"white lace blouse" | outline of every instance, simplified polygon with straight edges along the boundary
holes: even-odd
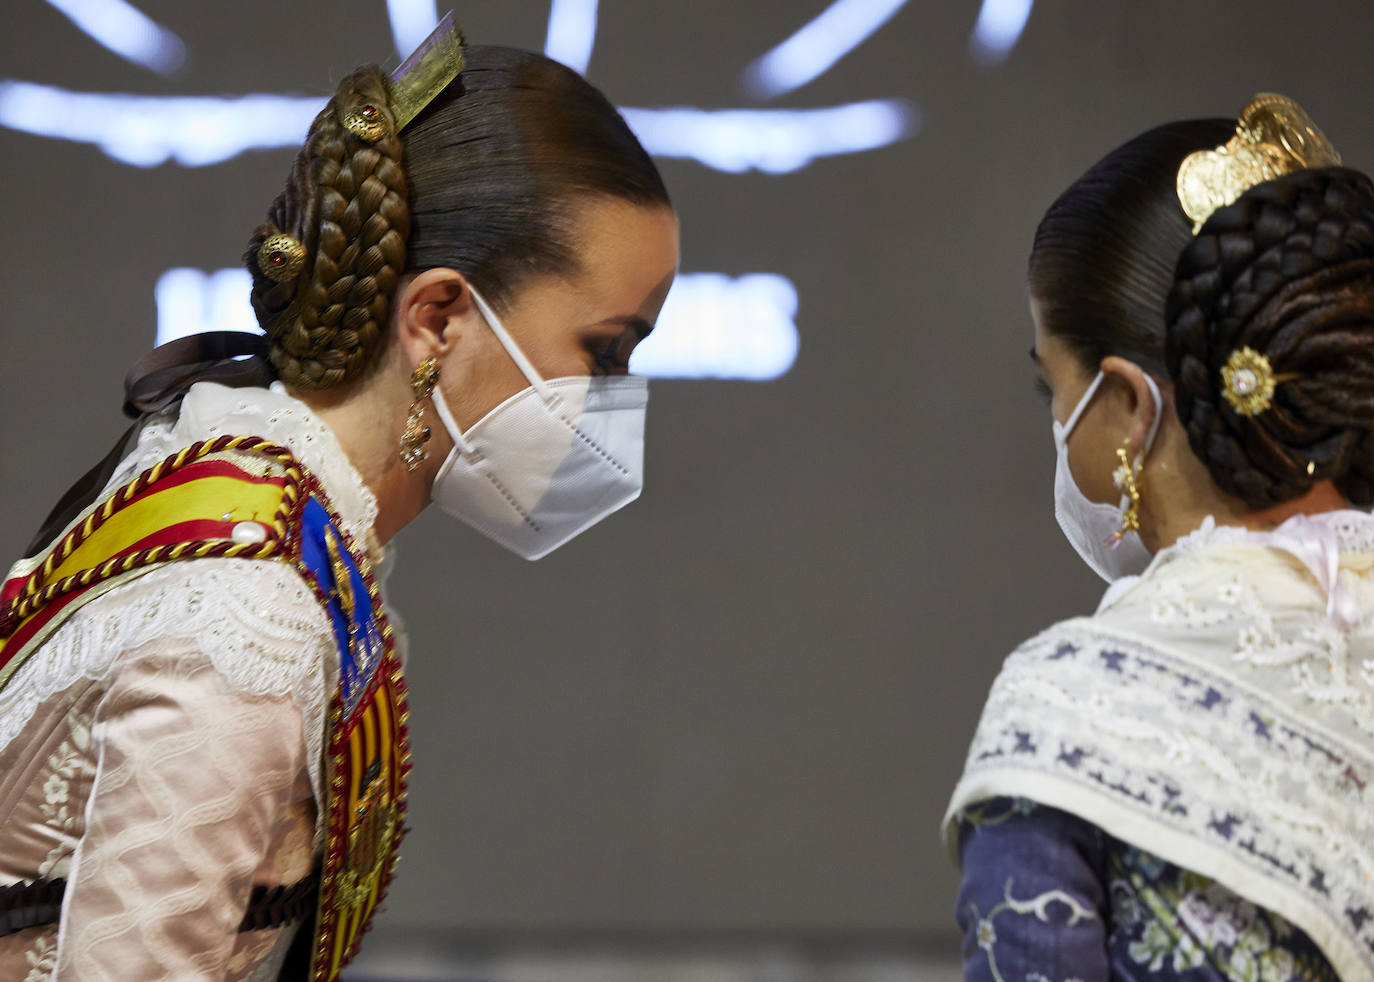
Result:
[[[237,933],[252,887],[290,884],[309,874],[314,864],[325,713],[337,659],[328,619],[299,575],[286,564],[207,558],[159,569],[91,601],[69,619],[0,692],[0,885],[64,876],[68,881],[59,926],[37,926],[0,939],[0,978],[8,980],[274,980],[295,928]],[[225,434],[262,436],[286,446],[319,478],[356,542],[369,542],[377,505],[327,426],[282,389],[232,389],[203,382],[189,390],[178,415],[153,418],[112,480],[111,489],[189,443]]]

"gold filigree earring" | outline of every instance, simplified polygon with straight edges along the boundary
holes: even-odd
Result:
[[[427,445],[431,437],[431,429],[424,421],[424,401],[432,395],[437,385],[439,374],[436,359],[429,356],[413,372],[410,382],[413,398],[400,444],[399,453],[408,470],[413,472],[428,456]]]
[[[1127,534],[1133,531],[1138,533],[1140,529],[1139,510],[1141,499],[1139,481],[1141,466],[1139,461],[1132,465],[1129,457],[1130,437],[1116,452],[1120,464],[1113,473],[1113,484],[1128,501],[1122,515],[1122,526],[1108,538],[1108,544],[1114,547],[1120,544]]]

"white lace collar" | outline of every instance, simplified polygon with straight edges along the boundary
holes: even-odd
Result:
[[[1374,552],[1374,515],[1355,509],[1344,509],[1298,517],[1304,522],[1317,526],[1333,536],[1342,553]],[[1218,525],[1214,517],[1209,514],[1198,528],[1180,538],[1171,546],[1160,551],[1158,558],[1165,559],[1182,555],[1210,546],[1247,543],[1268,544],[1268,536],[1273,533],[1258,532],[1241,526]],[[1274,533],[1283,533],[1294,520],[1290,520],[1275,529]]]
[[[154,417],[140,431],[136,449],[125,458],[107,486],[107,491],[129,481],[138,473],[188,444],[225,435],[259,435],[288,447],[320,481],[348,531],[360,547],[376,541],[370,535],[379,511],[374,493],[365,484],[332,431],[303,402],[289,395],[280,381],[267,388],[233,388],[203,381],[192,386],[182,401],[179,414]]]

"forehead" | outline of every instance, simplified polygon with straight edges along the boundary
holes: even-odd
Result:
[[[679,235],[677,218],[670,208],[660,205],[641,205],[621,199],[597,196],[584,199],[573,206],[570,216],[574,224],[579,271],[576,280],[577,289],[593,302],[610,303],[636,309],[676,272],[679,260]]]

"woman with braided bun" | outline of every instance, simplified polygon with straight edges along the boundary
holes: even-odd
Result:
[[[449,21],[392,76],[368,67],[347,76],[313,124],[283,190],[247,248],[254,308],[266,336],[203,335],[159,349],[128,378],[126,411],[138,417],[129,440],[64,498],[5,584],[0,620],[0,979],[335,979],[353,954],[390,881],[403,828],[409,755],[404,673],[375,572],[393,535],[431,502],[522,556],[537,559],[639,495],[646,383],[626,373],[631,350],[651,330],[678,268],[678,225],[656,167],[611,104],[579,75],[536,54],[492,47],[467,48]]]
[[[1080,556],[1111,585],[1095,615],[1056,624],[1012,653],[992,689],[946,818],[945,839],[964,876],[957,904],[968,980],[1131,980],[1284,982],[1374,979],[1374,520],[1365,509],[1374,502],[1374,183],[1342,165],[1325,137],[1293,101],[1267,94],[1249,104],[1238,119],[1173,123],[1139,135],[1095,164],[1056,201],[1039,225],[1029,265],[1035,365],[1054,420],[1057,519]]]

